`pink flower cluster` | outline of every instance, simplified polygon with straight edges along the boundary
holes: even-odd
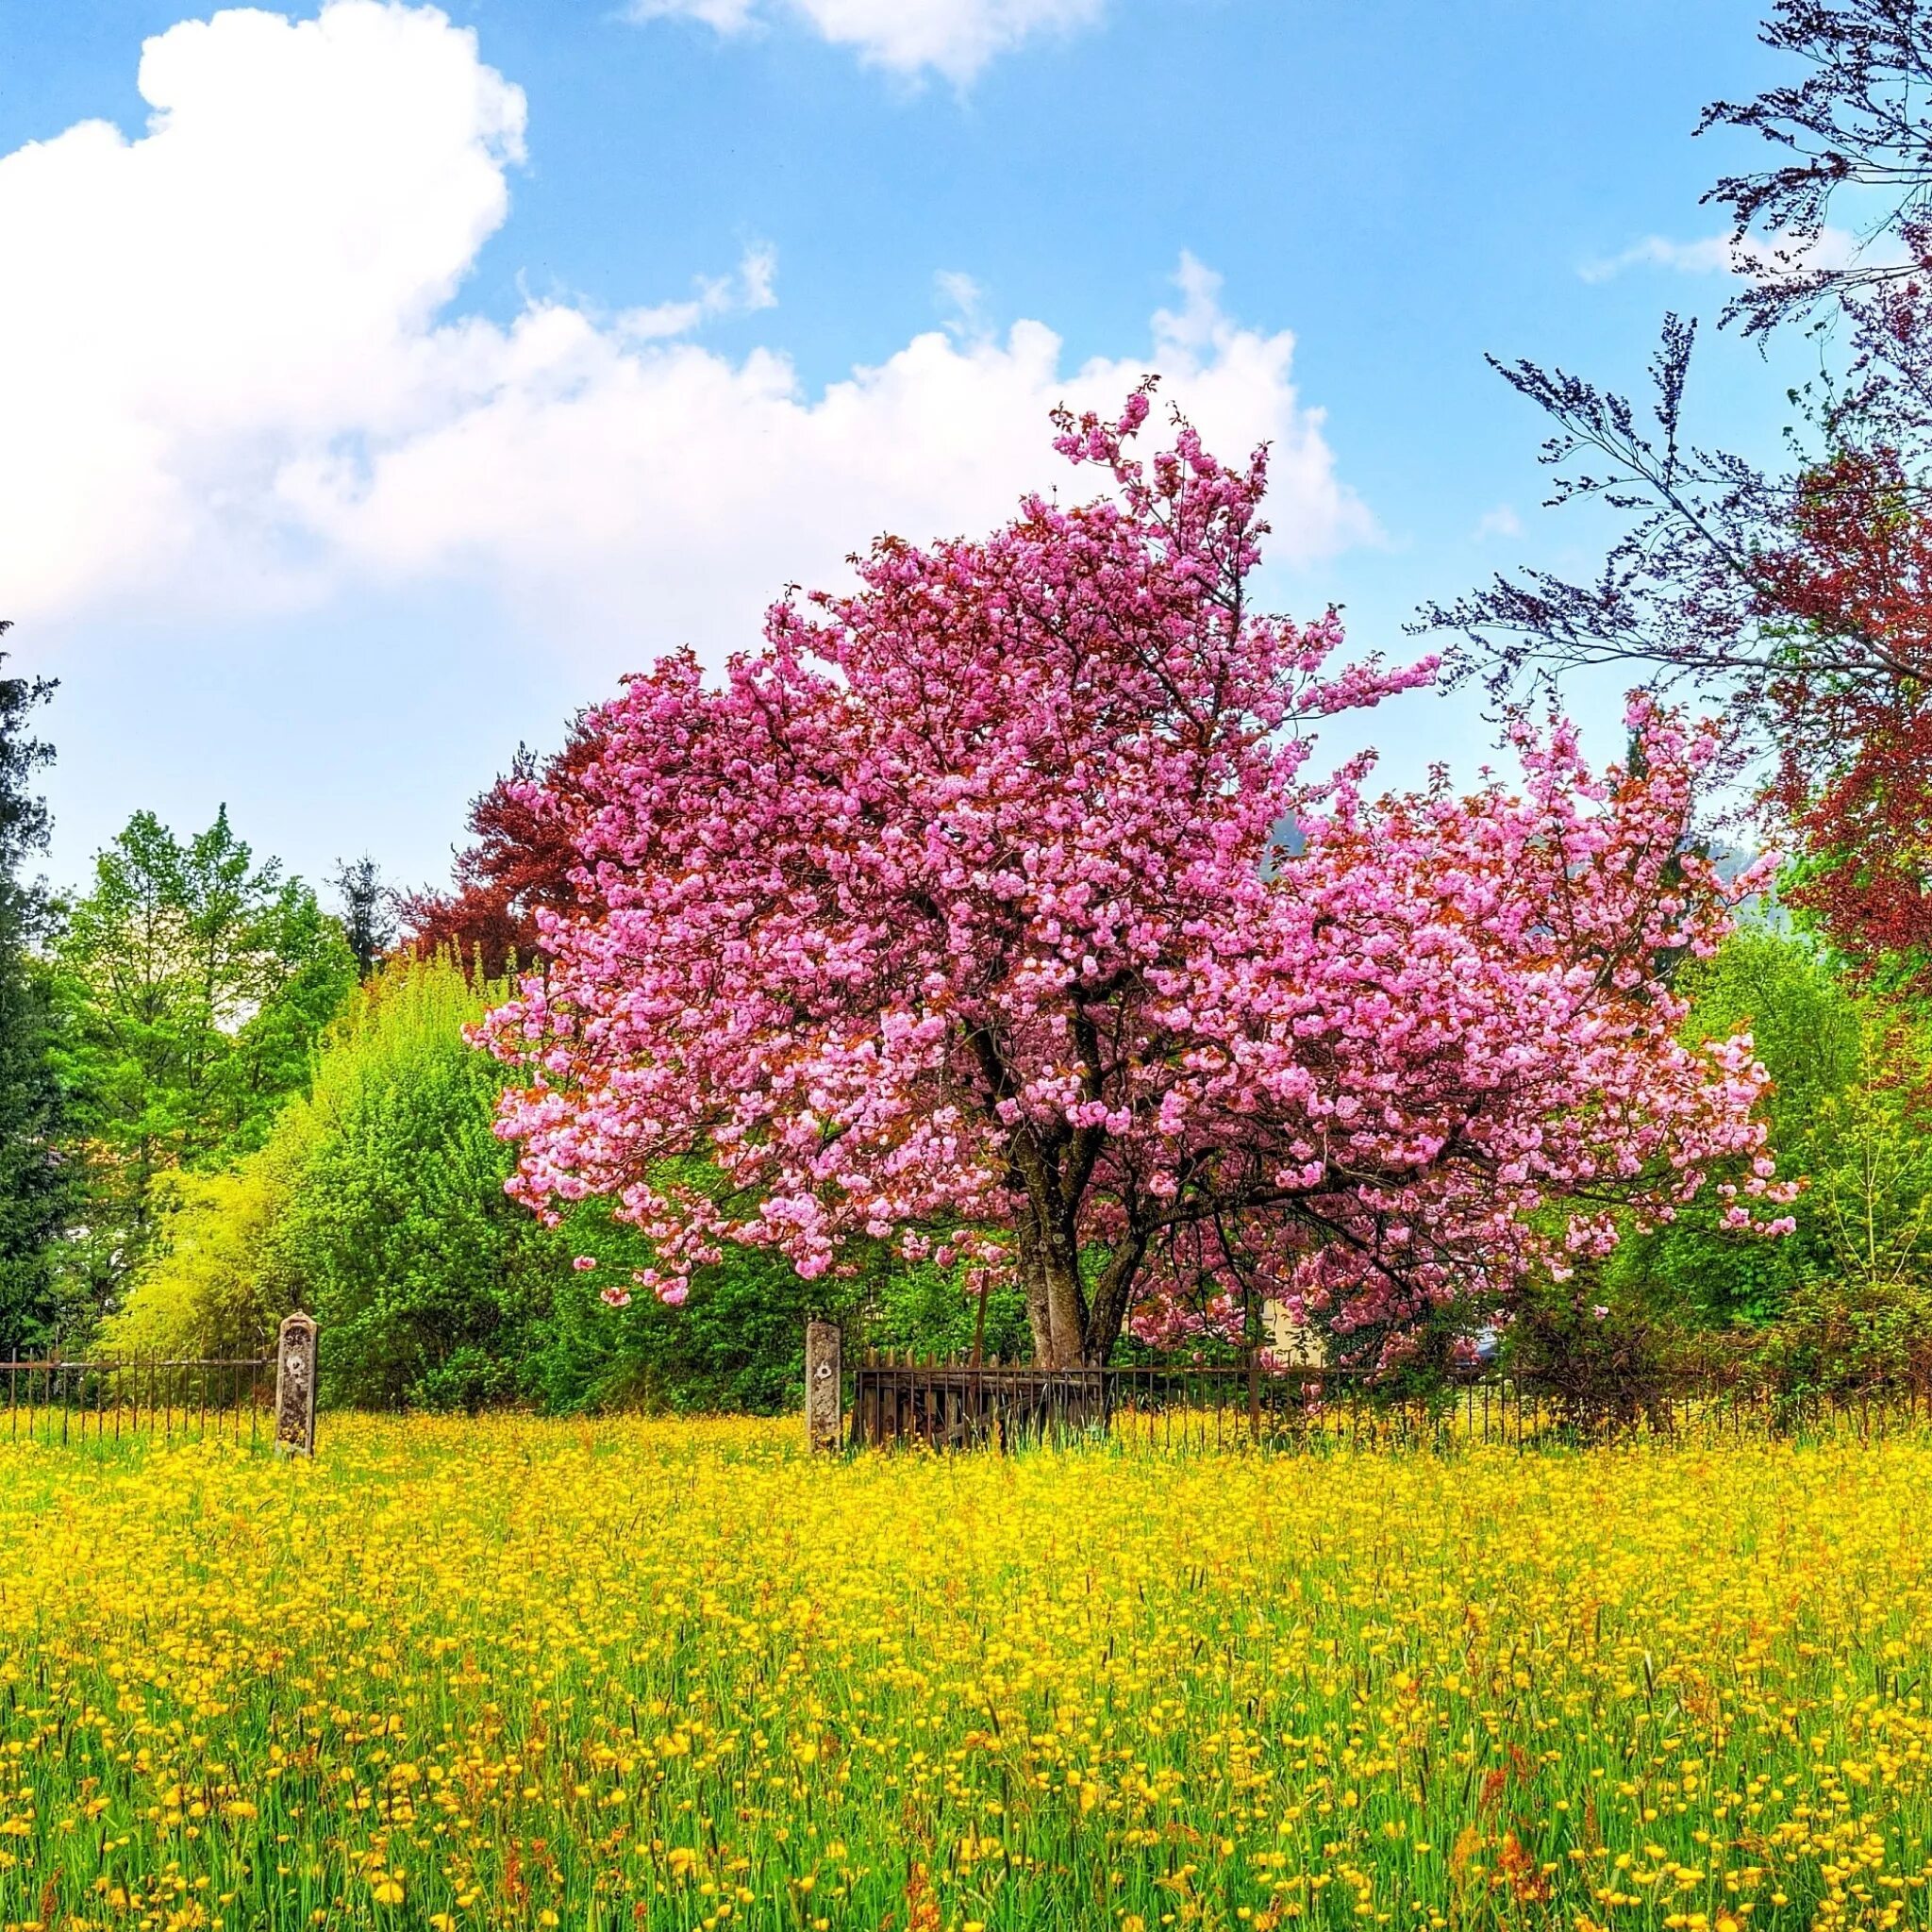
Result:
[[[854,595],[785,601],[715,689],[684,654],[636,678],[592,723],[601,745],[570,829],[603,915],[546,924],[549,967],[487,1020],[481,1037],[527,1078],[506,1095],[499,1130],[522,1148],[512,1191],[545,1215],[594,1192],[653,1238],[659,1262],[643,1285],[669,1302],[725,1241],[775,1246],[808,1277],[842,1267],[861,1238],[1019,1274],[1046,1359],[1093,1358],[1127,1320],[1166,1339],[1224,1325],[1256,1289],[1348,1323],[1387,1322],[1463,1291],[1504,1292],[1532,1266],[1564,1267],[1612,1243],[1620,1211],[1665,1220],[1722,1167],[1740,1229],[1774,1229],[1758,1208],[1782,1201],[1755,1108],[1766,1078],[1745,1037],[1701,1050],[1680,1044],[1670,961],[1712,947],[1751,877],[1725,886],[1688,848],[1696,782],[1717,741],[1641,699],[1630,713],[1642,758],[1592,773],[1567,724],[1514,730],[1522,782],[1366,801],[1366,758],[1315,779],[1304,724],[1431,683],[1436,665],[1337,664],[1337,618],[1300,625],[1249,608],[1266,468],[1221,466],[1187,426],[1144,467],[1127,454],[1145,394],[1117,423],[1061,420],[1061,453],[1108,474],[1109,493],[1074,508],[1039,497],[982,541],[875,543]]]

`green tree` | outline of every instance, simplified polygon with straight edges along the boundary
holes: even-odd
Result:
[[[1775,1241],[1740,1241],[1719,1231],[1722,1200],[1699,1200],[1669,1224],[1624,1241],[1605,1272],[1612,1303],[1646,1305],[1709,1327],[1774,1318],[1798,1284],[1834,1266],[1816,1209],[1815,1175],[1825,1154],[1819,1138],[1827,1105],[1855,1086],[1868,1063],[1869,1029],[1892,1009],[1854,987],[1826,950],[1804,934],[1751,924],[1737,931],[1709,961],[1687,963],[1678,983],[1692,1003],[1685,1038],[1695,1043],[1748,1028],[1774,1081],[1768,1102],[1771,1141],[1782,1176],[1806,1176],[1811,1184],[1795,1208],[1796,1233]]]
[[[527,1327],[570,1263],[560,1239],[503,1192],[508,1156],[491,1127],[502,1071],[465,1042],[463,1028],[480,1015],[479,998],[452,961],[440,959],[394,967],[365,986],[328,1039],[305,1111],[278,1132],[307,1137],[296,1185],[275,1235],[272,1272],[326,1327],[325,1386],[333,1397],[364,1403],[469,1406],[512,1394]]]
[[[264,1149],[231,1168],[209,1173],[176,1171],[157,1184],[167,1234],[126,1293],[125,1307],[106,1320],[100,1331],[104,1352],[122,1357],[230,1359],[260,1355],[271,1346],[278,1321],[299,1299],[277,1270],[277,1229],[293,1198],[306,1141],[299,1129],[308,1116],[297,1102]]]
[[[54,949],[63,1072],[86,1178],[86,1217],[74,1243],[73,1264],[94,1306],[105,1312],[156,1238],[166,1175],[178,1168],[211,1169],[262,1145],[282,1104],[305,1086],[316,1040],[355,982],[355,962],[341,930],[300,879],[285,878],[276,860],[257,864],[249,846],[234,835],[224,808],[210,827],[183,843],[149,812],[139,812],[96,860],[91,890],[74,903]]]
[[[504,1192],[514,1156],[491,1128],[507,1070],[465,1042],[464,1029],[507,994],[502,982],[472,986],[451,958],[393,959],[356,992],[344,1015],[325,1031],[308,1092],[285,1108],[263,1146],[228,1173],[174,1175],[167,1184],[169,1240],[131,1286],[125,1309],[107,1325],[109,1345],[126,1352],[193,1355],[258,1349],[290,1307],[306,1307],[323,1325],[324,1395],[335,1403],[468,1407],[516,1400],[559,1413],[618,1406],[688,1409],[783,1409],[798,1401],[805,1320],[821,1313],[844,1322],[854,1342],[941,1351],[968,1345],[975,1311],[952,1274],[898,1260],[882,1246],[853,1278],[806,1283],[776,1254],[734,1248],[694,1275],[686,1305],[671,1309],[644,1293],[619,1308],[602,1299],[650,1259],[643,1240],[593,1200],[548,1228]],[[989,1311],[988,1347],[1014,1353],[1026,1334],[1024,1303],[1008,1293]]]
[[[1845,1391],[1908,1380],[1923,1388],[1932,1377],[1932,1025],[1921,1003],[1869,998],[1860,1003],[1856,1062],[1842,1087],[1823,1096],[1807,1124],[1804,1156],[1809,1187],[1800,1205],[1800,1276],[1758,1352],[1758,1361],[1774,1388],[1796,1394]]]
[[[1723,1203],[1691,1205],[1671,1224],[1630,1239],[1597,1271],[1548,1291],[1510,1338],[1516,1370],[1553,1387],[1602,1371],[1627,1387],[1640,1372],[1689,1366],[1713,1356],[1761,1374],[1773,1388],[1803,1394],[1932,1375],[1932,1012],[1922,998],[1852,974],[1810,935],[1758,926],[1740,930],[1710,961],[1687,967],[1682,984],[1693,1000],[1688,1038],[1724,1037],[1747,1025],[1774,1082],[1768,1105],[1780,1174],[1802,1180],[1791,1235],[1774,1241],[1735,1240],[1717,1227]]]
[[[51,759],[52,748],[30,735],[29,717],[54,690],[49,681],[0,676],[0,1359],[44,1346],[58,1331],[60,1310],[51,1257],[73,1207],[73,1179],[61,1154],[62,1097],[52,1058],[52,1026],[46,974],[34,949],[49,924],[49,907],[44,888],[24,871],[34,854],[45,845],[49,821],[44,802],[34,790],[34,774]]]
[[[357,962],[358,979],[366,980],[395,941],[394,893],[383,885],[380,870],[373,856],[366,854],[352,861],[339,860],[328,881],[340,903],[340,918],[344,935]]]

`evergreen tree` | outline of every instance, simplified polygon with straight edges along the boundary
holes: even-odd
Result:
[[[46,976],[33,947],[46,930],[50,914],[44,887],[24,874],[31,856],[45,845],[49,823],[45,803],[33,789],[34,774],[52,758],[52,748],[29,734],[29,715],[54,690],[49,681],[0,676],[0,1359],[45,1346],[57,1331],[58,1308],[49,1260],[67,1216],[72,1190],[59,1152],[60,1096],[50,1055],[50,1022]]]
[[[366,981],[395,941],[395,923],[391,909],[394,895],[383,885],[380,871],[374,858],[366,854],[353,861],[338,860],[336,870],[329,880],[341,902],[340,917],[348,945],[356,959],[358,980]]]

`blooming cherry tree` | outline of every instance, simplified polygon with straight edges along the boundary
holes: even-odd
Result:
[[[776,1246],[808,1276],[848,1266],[861,1238],[1019,1277],[1042,1363],[1104,1361],[1130,1316],[1148,1337],[1180,1333],[1266,1292],[1350,1326],[1391,1322],[1462,1292],[1505,1293],[1527,1270],[1609,1246],[1620,1209],[1662,1218],[1711,1178],[1729,1188],[1740,1229],[1775,1228],[1776,1184],[1753,1108],[1765,1078],[1746,1040],[1685,1048],[1669,963],[1715,943],[1736,893],[1686,849],[1696,777],[1715,741],[1641,702],[1630,714],[1641,758],[1595,775],[1565,725],[1515,732],[1524,782],[1367,803],[1365,758],[1313,774],[1308,725],[1432,681],[1435,664],[1343,663],[1334,613],[1306,626],[1251,608],[1266,459],[1224,467],[1186,425],[1145,465],[1129,454],[1149,405],[1137,393],[1118,424],[1061,417],[1057,448],[1113,486],[1078,508],[1034,496],[993,536],[920,548],[890,537],[858,560],[859,590],[774,606],[762,643],[708,687],[689,654],[666,658],[589,723],[600,748],[564,794],[529,787],[527,803],[568,823],[585,912],[542,915],[549,967],[487,1020],[482,1038],[527,1076],[506,1095],[499,1130],[522,1150],[511,1191],[544,1214],[596,1192],[653,1238],[659,1262],[637,1280],[671,1303],[725,1241]]]

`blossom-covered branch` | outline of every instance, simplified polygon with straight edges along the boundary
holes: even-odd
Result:
[[[760,650],[736,658],[714,689],[688,655],[665,659],[588,724],[599,752],[573,779],[580,913],[542,916],[551,970],[489,1018],[484,1038],[529,1077],[507,1096],[500,1130],[522,1146],[514,1191],[542,1213],[598,1192],[654,1238],[660,1262],[639,1280],[669,1301],[724,1241],[776,1246],[808,1276],[844,1267],[859,1239],[1018,1275],[1042,1362],[1104,1360],[1130,1314],[1151,1335],[1221,1296],[1264,1291],[1328,1309],[1343,1328],[1474,1290],[1505,1293],[1528,1267],[1608,1245],[1620,1208],[1662,1218],[1725,1165],[1747,1204],[1778,1196],[1753,1108],[1763,1080],[1746,1039],[1696,1052],[1678,1044],[1670,962],[1716,941],[1734,896],[1687,848],[1696,780],[1717,741],[1642,703],[1631,714],[1642,759],[1592,774],[1565,724],[1515,732],[1524,785],[1366,802],[1366,758],[1317,775],[1305,724],[1429,684],[1436,665],[1345,661],[1334,613],[1304,625],[1251,608],[1266,459],[1224,467],[1186,425],[1145,465],[1130,453],[1149,406],[1141,392],[1117,423],[1062,419],[1058,448],[1112,487],[1075,508],[1036,496],[991,538],[922,547],[886,538],[860,560],[858,591],[775,606]],[[1740,1227],[1776,1224],[1740,1204]]]

